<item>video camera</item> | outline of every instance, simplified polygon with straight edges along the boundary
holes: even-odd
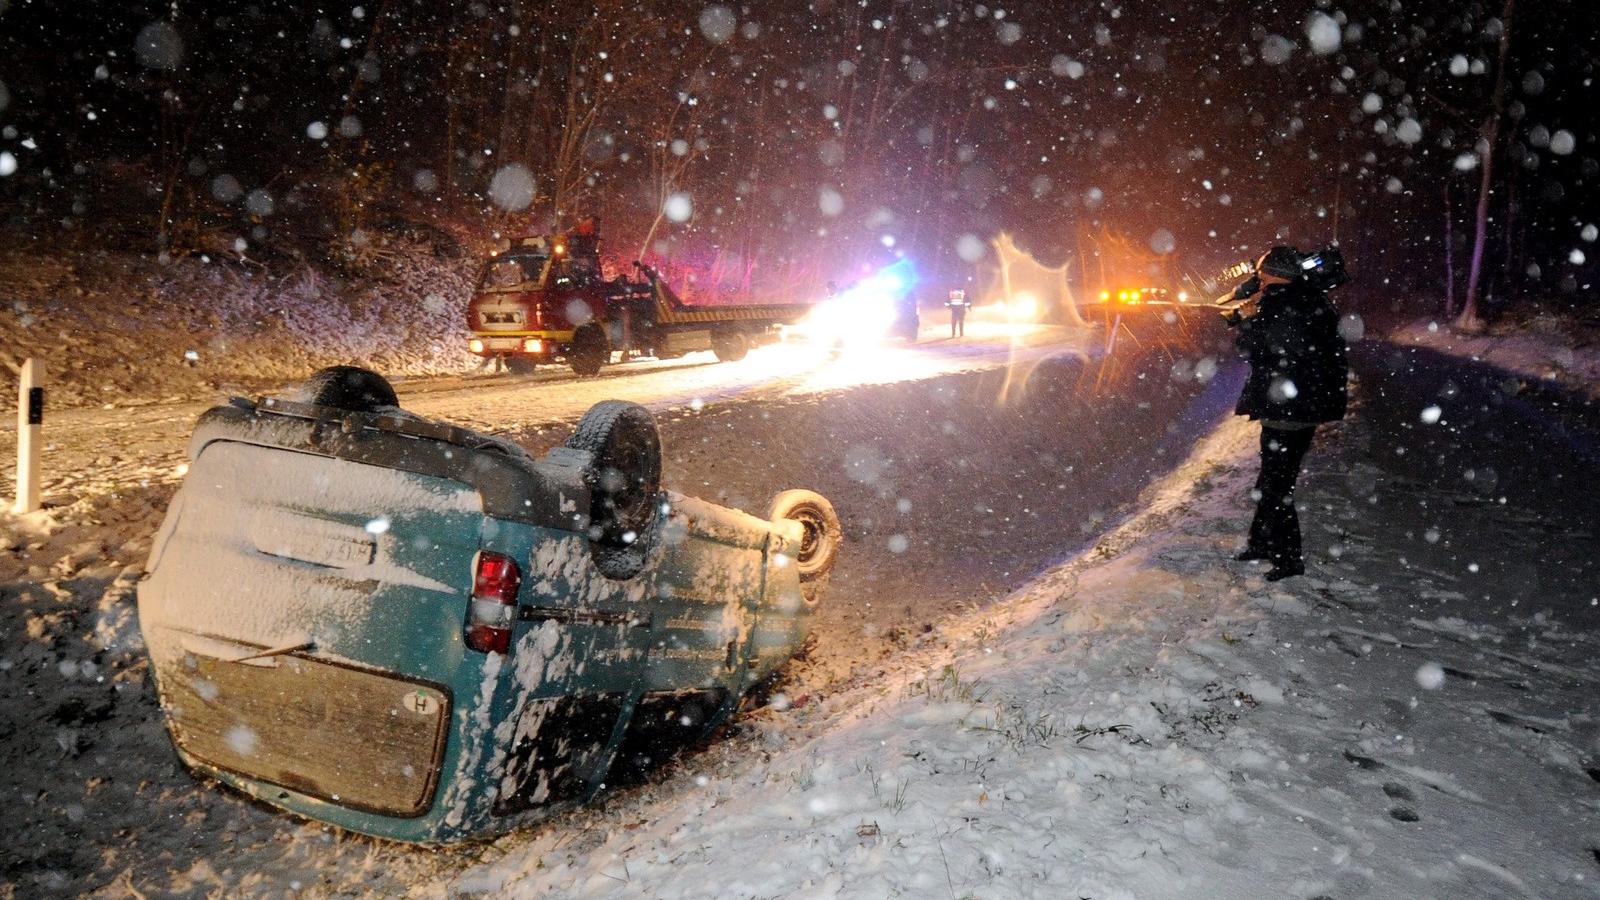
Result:
[[[1244,263],[1229,269],[1227,273],[1235,276],[1248,273],[1248,277],[1216,301],[1214,305],[1230,309],[1236,304],[1256,296],[1269,285],[1277,284],[1284,285],[1299,284],[1320,292],[1330,291],[1348,282],[1349,278],[1342,253],[1338,247],[1331,245],[1307,254],[1286,246],[1275,247],[1260,257],[1254,264]]]
[[[1328,246],[1303,257],[1300,262],[1301,277],[1308,286],[1317,291],[1324,292],[1333,290],[1348,282],[1349,278],[1342,253],[1337,246]]]

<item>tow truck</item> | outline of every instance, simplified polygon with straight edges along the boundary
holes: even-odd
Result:
[[[468,307],[469,352],[488,360],[499,360],[513,373],[531,373],[537,365],[564,362],[580,375],[595,375],[620,352],[624,361],[641,355],[670,360],[691,352],[711,350],[720,361],[738,361],[752,348],[779,341],[782,327],[793,324],[811,309],[810,304],[792,303],[724,305],[691,305],[679,298],[654,267],[634,261],[635,279],[624,275],[608,280],[602,274],[598,230],[587,221],[569,232],[523,237],[487,261]]]

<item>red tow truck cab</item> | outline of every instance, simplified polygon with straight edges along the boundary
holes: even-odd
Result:
[[[589,222],[567,233],[519,238],[487,261],[468,307],[469,351],[487,359],[500,359],[514,372],[528,372],[541,363],[565,362],[578,374],[592,375],[612,360],[613,352],[666,359],[709,349],[722,361],[741,360],[751,348],[777,341],[780,327],[794,322],[811,308],[806,304],[712,305],[694,306],[683,303],[653,268],[636,262],[638,281],[623,275],[607,281],[601,271],[598,233]]]

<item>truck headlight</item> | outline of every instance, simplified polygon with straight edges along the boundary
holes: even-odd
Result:
[[[522,348],[524,352],[533,353],[541,353],[543,349],[543,343],[541,339],[533,338],[525,338],[522,343]]]
[[[468,351],[475,354],[480,354],[484,352],[485,346],[484,342],[480,339],[473,338],[468,341]]]

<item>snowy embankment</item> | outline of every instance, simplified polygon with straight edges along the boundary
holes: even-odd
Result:
[[[1483,362],[1528,378],[1551,381],[1580,392],[1592,399],[1600,399],[1600,337],[1579,338],[1572,329],[1562,327],[1555,319],[1536,319],[1528,325],[1498,329],[1479,335],[1462,333],[1434,320],[1420,319],[1392,333],[1390,339],[1399,345],[1419,346],[1456,356]]]
[[[744,720],[745,734],[688,760],[670,777],[535,832],[499,840],[476,867],[441,878],[434,889],[452,895],[675,897],[723,896],[1106,897],[1600,896],[1600,726],[1592,700],[1600,671],[1592,625],[1542,609],[1521,584],[1482,584],[1476,562],[1448,572],[1407,562],[1406,552],[1439,543],[1406,520],[1415,487],[1356,458],[1367,437],[1356,422],[1313,452],[1307,518],[1314,576],[1268,586],[1250,566],[1227,561],[1247,522],[1254,430],[1235,419],[1198,446],[1188,461],[1150,490],[1144,510],[1086,552],[1001,604],[949,621],[883,670],[823,699],[784,696]],[[1452,526],[1512,529],[1494,504],[1454,514],[1491,520]]]
[[[75,253],[35,251],[0,256],[0,282],[8,287],[0,312],[0,365],[14,367],[27,357],[42,357],[47,368],[52,406],[119,406],[163,400],[211,398],[231,392],[248,393],[297,380],[327,364],[360,363],[396,376],[460,372],[467,364],[464,312],[475,262],[438,256],[424,246],[396,246],[382,278],[343,280],[305,264],[289,272],[270,272],[258,266],[188,257],[165,264],[134,254],[106,252]],[[14,391],[0,391],[0,408],[15,404]]]

